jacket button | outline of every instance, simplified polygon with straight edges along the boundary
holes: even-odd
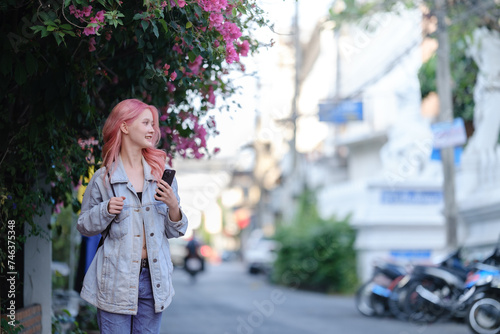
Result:
[[[164,308],[164,306],[161,306],[162,311]]]
[[[156,257],[154,260],[153,258],[153,262],[156,263],[157,261]]]
[[[150,236],[153,237],[154,235],[154,233],[151,233]]]
[[[157,288],[160,288],[160,284],[157,284]]]
[[[146,211],[150,211],[150,208],[148,207],[146,207]]]

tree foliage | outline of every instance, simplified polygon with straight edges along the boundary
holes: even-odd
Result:
[[[15,220],[20,232],[23,221],[33,225],[33,217],[42,214],[47,204],[52,208],[66,201],[67,196],[86,174],[89,164],[98,164],[100,160],[101,128],[112,107],[123,98],[138,98],[159,108],[162,136],[161,147],[165,149],[170,159],[176,155],[189,158],[198,158],[215,153],[207,151],[206,138],[217,133],[215,121],[205,115],[211,109],[216,108],[217,100],[231,95],[237,88],[229,79],[229,73],[245,69],[239,58],[254,52],[261,45],[252,34],[253,29],[266,23],[262,11],[253,0],[174,0],[162,1],[76,0],[46,1],[24,0],[5,0],[0,4],[2,46],[0,76],[1,97],[0,132],[2,144],[0,148],[0,196],[2,232],[9,220]],[[2,273],[5,269],[5,253],[1,252]],[[6,245],[7,241],[2,237],[1,243]]]

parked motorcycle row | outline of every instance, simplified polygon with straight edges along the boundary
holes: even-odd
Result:
[[[491,255],[481,261],[465,265],[460,256],[460,249],[451,254],[437,265],[418,265],[408,268],[390,263],[382,263],[375,265],[372,278],[358,289],[356,296],[356,307],[364,316],[384,316],[389,315],[401,320],[414,322],[429,323],[446,320],[452,318],[464,320],[474,334],[500,334],[500,240],[499,243]]]

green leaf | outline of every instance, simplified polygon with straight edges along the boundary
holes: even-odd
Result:
[[[50,18],[47,13],[43,12],[39,12],[39,16],[42,21],[46,21],[51,19]]]
[[[60,43],[63,42],[63,38],[60,35],[60,34],[55,33],[53,34],[55,38],[58,45],[62,44]]]
[[[53,25],[47,27],[47,31],[50,31],[48,32],[53,31],[54,31],[58,29],[56,26],[51,26]]]
[[[152,22],[153,30],[153,32],[157,39],[159,37],[159,33],[157,25],[156,26],[155,22]]]
[[[133,20],[138,20],[143,18],[144,16],[144,14],[142,13],[138,13],[134,15]]]
[[[143,20],[141,23],[141,25],[143,29],[143,31],[146,31],[147,27],[148,29],[149,23],[150,22]]]
[[[233,16],[237,16],[237,10],[235,6],[232,10],[232,14]]]
[[[241,6],[238,6],[238,10],[243,14],[246,15],[247,13],[246,9],[243,5],[239,5]]]
[[[190,62],[194,62],[194,60],[195,60],[197,56],[193,51],[189,51],[188,53],[188,57]]]
[[[163,19],[159,19],[161,20],[158,20],[164,29],[166,33],[167,31],[168,33],[168,27],[166,21]]]
[[[192,27],[193,26],[192,22],[188,21],[186,24],[186,28],[188,29]]]

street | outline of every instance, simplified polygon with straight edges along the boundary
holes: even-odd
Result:
[[[263,275],[249,275],[243,265],[237,262],[208,265],[206,271],[197,277],[197,281],[193,283],[185,272],[180,269],[174,269],[174,286],[176,294],[171,305],[165,312],[162,319],[162,334],[313,334],[325,333],[370,334],[466,334],[471,333],[464,323],[448,322],[429,325],[420,325],[403,322],[390,318],[370,318],[362,316],[355,307],[353,297],[334,296],[295,290],[269,284]]]

